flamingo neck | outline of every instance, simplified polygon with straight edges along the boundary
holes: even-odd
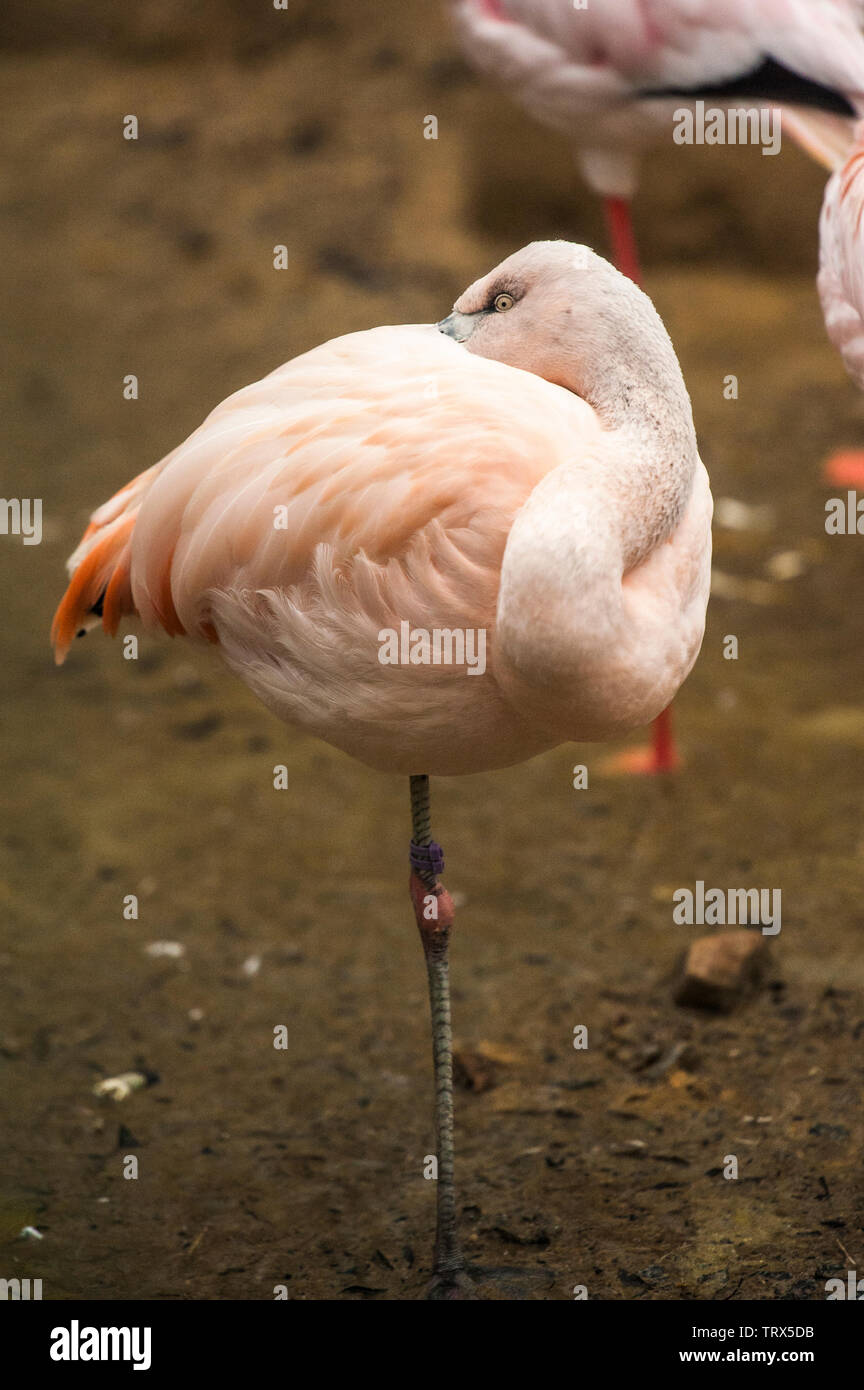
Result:
[[[500,690],[530,727],[543,729],[558,740],[601,741],[649,723],[666,708],[693,662],[703,633],[710,531],[700,524],[703,481],[681,482],[679,512],[695,507],[696,523],[686,516],[661,544],[651,547],[638,494],[615,476],[617,457],[611,448],[608,457],[556,468],[535,489],[515,520],[505,549],[496,618],[495,671]],[[625,550],[632,541],[633,522],[642,526],[645,554],[642,563],[628,564]]]
[[[584,345],[568,380],[558,380],[591,404],[615,452],[615,473],[605,482],[617,491],[621,501],[620,524],[625,567],[637,564],[677,526],[699,459],[690,399],[673,345],[652,303],[634,284],[616,278],[619,293],[600,307],[594,338]]]
[[[572,460],[552,471],[534,490],[511,527],[503,562],[496,625],[496,674],[507,697],[526,719],[566,739],[602,739],[649,722],[669,704],[698,649],[705,614],[691,608],[687,593],[700,591],[710,532],[690,521],[683,529],[689,538],[681,554],[682,519],[704,486],[689,398],[672,344],[650,301],[631,284],[622,291],[619,277],[617,298],[607,294],[598,301],[594,334],[573,360],[570,387],[593,407],[601,429],[574,439]]]

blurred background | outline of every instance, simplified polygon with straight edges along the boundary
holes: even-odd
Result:
[[[466,284],[529,239],[561,235],[606,250],[601,218],[564,140],[540,128],[460,60],[443,6],[419,0],[293,0],[287,11],[240,0],[8,3],[2,29],[2,263],[6,285],[3,496],[43,498],[43,544],[0,535],[4,620],[0,1011],[0,1277],[42,1277],[44,1298],[267,1298],[284,1282],[291,1298],[415,1298],[428,1278],[435,1191],[421,1174],[432,1140],[426,977],[406,894],[407,789],[276,723],[207,653],[145,635],[137,663],[95,632],[55,671],[46,639],[68,556],[95,506],[182,440],[225,395],[328,337],[382,323],[438,320]],[[670,328],[692,396],[701,450],[722,508],[716,534],[717,584],[703,654],[675,707],[687,767],[669,783],[604,776],[598,749],[563,748],[509,772],[437,783],[434,821],[460,905],[453,954],[461,1195],[470,1258],[533,1268],[533,1297],[567,1299],[584,1282],[593,1298],[823,1298],[825,1281],[864,1260],[860,1036],[864,1028],[861,778],[864,730],[860,538],[825,536],[821,460],[835,447],[863,442],[863,405],[825,338],[814,283],[823,175],[791,146],[773,160],[754,149],[674,147],[651,156],[634,210],[648,289]],[[700,879],[710,885],[781,888],[784,919],[760,990],[724,1015],[674,1003],[681,956],[699,929],[673,926],[671,894]],[[138,1070],[150,1084],[118,1104],[92,1095],[99,1079]],[[589,790],[573,791],[572,766],[589,765]],[[589,1026],[588,1054],[571,1048],[576,1024]],[[273,792],[273,765],[287,765],[289,790]],[[728,1153],[740,1157],[739,1182],[721,1177]],[[125,115],[138,116],[139,140],[121,138]],[[139,1179],[123,1180],[124,1155],[138,1156]],[[726,635],[739,637],[739,660],[723,660]],[[126,375],[138,376],[139,399],[123,399]],[[422,138],[426,115],[438,117],[438,140]],[[138,920],[123,919],[126,895],[139,898]],[[739,377],[739,399],[723,399],[727,375]],[[287,269],[273,269],[274,245],[287,247]],[[272,1047],[276,1025],[287,1025],[287,1050]]]

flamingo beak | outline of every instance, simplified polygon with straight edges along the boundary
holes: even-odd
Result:
[[[454,310],[450,315],[438,322],[436,326],[440,332],[452,338],[459,343],[464,343],[471,335],[476,327],[478,322],[483,316],[483,311],[470,314],[465,314]]]

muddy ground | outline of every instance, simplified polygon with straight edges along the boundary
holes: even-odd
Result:
[[[432,1146],[428,1027],[423,964],[406,897],[407,788],[275,723],[209,654],[145,636],[137,663],[95,633],[55,672],[46,634],[69,554],[92,507],[181,439],[222,396],[323,338],[380,323],[438,319],[464,285],[523,241],[551,233],[603,244],[600,220],[563,143],[539,130],[460,64],[442,16],[419,0],[299,5],[281,14],[216,3],[206,12],[165,0],[120,10],[94,0],[77,8],[12,6],[0,64],[13,115],[0,128],[4,185],[3,265],[13,298],[5,334],[3,494],[44,498],[43,544],[0,536],[4,616],[0,1036],[0,1276],[42,1277],[45,1298],[269,1299],[280,1282],[294,1299],[415,1299],[428,1280],[434,1197],[422,1165]],[[485,1296],[568,1300],[576,1283],[607,1299],[823,1299],[825,1279],[864,1265],[862,1058],[864,1019],[862,539],[825,536],[821,460],[835,447],[864,439],[864,407],[825,340],[813,282],[822,176],[791,149],[772,161],[753,151],[675,149],[653,157],[637,209],[649,286],[679,349],[715,494],[766,509],[716,533],[719,580],[701,659],[675,706],[687,767],[668,782],[606,775],[600,749],[564,747],[518,769],[435,784],[435,824],[461,904],[452,956],[459,1049],[496,1058],[485,1089],[458,1091],[461,1208],[472,1261],[529,1271]],[[671,892],[696,882],[782,889],[783,918],[762,990],[728,1016],[683,1009],[672,1002],[679,957],[699,929],[672,925]],[[92,1095],[99,1079],[141,1068],[153,1083],[118,1104]],[[148,956],[156,941],[180,942],[182,958]],[[589,790],[572,790],[571,768],[588,763]],[[273,764],[287,764],[289,790],[272,790]],[[123,376],[139,376],[139,400],[123,400]],[[138,142],[120,138],[127,113],[140,121]],[[588,1052],[571,1047],[576,1024],[589,1026]],[[438,116],[439,140],[423,140],[423,117]],[[139,920],[123,919],[125,895],[139,896]],[[273,270],[273,245],[288,246],[288,269]],[[739,637],[738,662],[722,657],[727,634]],[[723,399],[726,375],[739,377],[739,400]],[[739,1157],[739,1180],[722,1177],[727,1154]],[[138,1157],[138,1180],[123,1179],[125,1156]],[[276,1025],[287,1025],[287,1049],[272,1047]]]

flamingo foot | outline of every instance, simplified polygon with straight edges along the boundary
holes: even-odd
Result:
[[[561,1283],[560,1275],[546,1267],[473,1266],[453,1274],[439,1274],[434,1277],[426,1293],[427,1300],[448,1299],[478,1301],[529,1301],[546,1299],[553,1288]]]
[[[663,764],[659,763],[653,743],[627,748],[603,758],[598,765],[598,769],[604,776],[619,776],[636,775],[641,776],[658,775],[677,770],[681,765],[681,760],[675,750],[670,760]]]
[[[670,710],[666,709],[656,720],[652,728],[652,744],[627,748],[602,759],[599,764],[599,771],[606,775],[656,775],[677,771],[682,762],[672,730]]]
[[[849,488],[864,488],[864,450],[849,449],[837,451],[824,462],[822,472],[824,482],[834,485]]]
[[[427,1289],[425,1297],[427,1301],[478,1301],[478,1295],[474,1283],[464,1271],[447,1272],[434,1275]]]

